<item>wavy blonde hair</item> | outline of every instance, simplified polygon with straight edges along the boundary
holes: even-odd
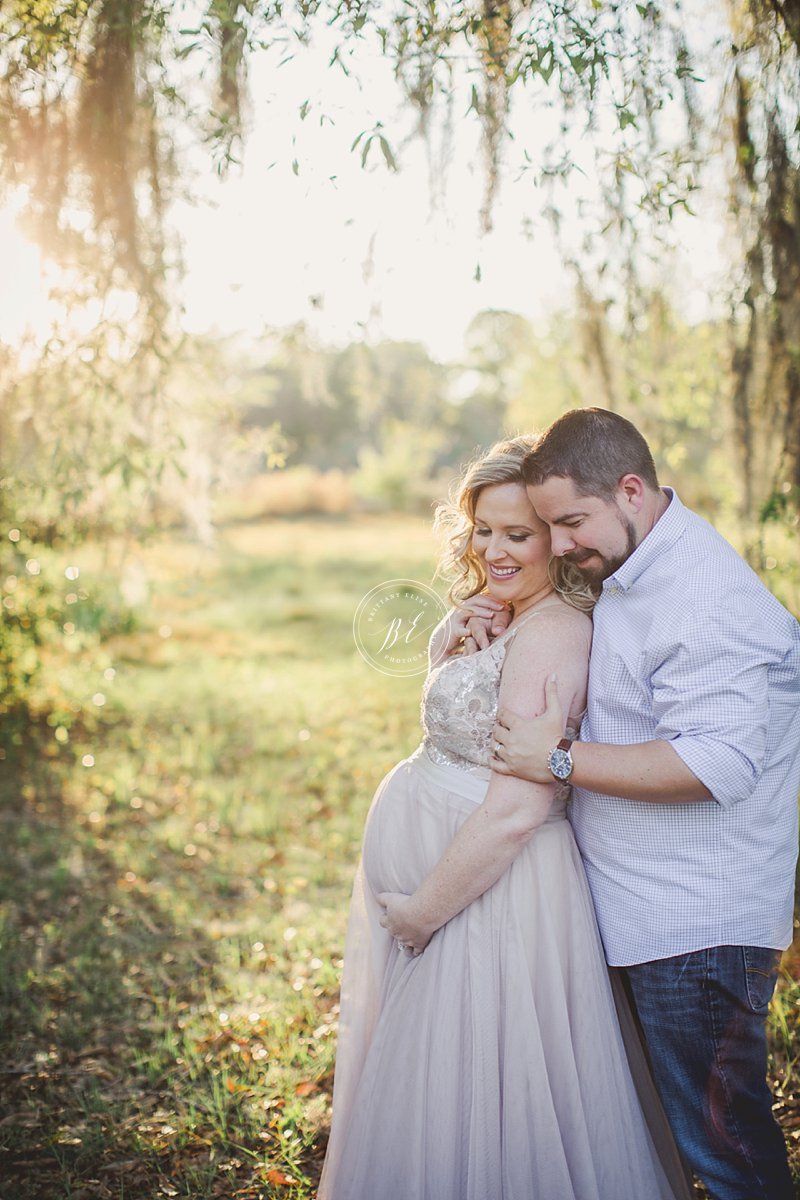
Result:
[[[486,487],[509,483],[525,484],[522,465],[539,440],[532,435],[521,435],[497,443],[469,464],[453,489],[449,501],[439,505],[435,513],[434,528],[445,536],[445,547],[436,573],[454,577],[448,596],[455,605],[487,589],[487,577],[482,563],[471,546],[478,497]],[[556,557],[551,557],[548,568],[551,583],[558,594],[575,608],[585,612],[591,611],[596,601],[596,594],[574,565]]]

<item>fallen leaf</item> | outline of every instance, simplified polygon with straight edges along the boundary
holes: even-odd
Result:
[[[100,1173],[127,1173],[139,1168],[141,1165],[141,1161],[137,1159],[129,1159],[125,1160],[120,1160],[103,1165],[98,1168]]]
[[[296,1182],[293,1178],[277,1168],[272,1168],[266,1174],[266,1178],[267,1182],[281,1186],[287,1186],[292,1185]]]

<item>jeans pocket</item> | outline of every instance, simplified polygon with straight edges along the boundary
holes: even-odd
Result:
[[[742,950],[747,998],[753,1013],[766,1013],[775,985],[781,953],[777,950],[743,945]]]

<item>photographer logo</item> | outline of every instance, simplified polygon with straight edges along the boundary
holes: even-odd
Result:
[[[409,579],[395,579],[378,585],[363,597],[356,611],[353,623],[354,640],[360,655],[371,666],[385,674],[404,677],[422,674],[427,670],[427,647],[431,632],[446,614],[447,609],[441,598],[428,586]]]

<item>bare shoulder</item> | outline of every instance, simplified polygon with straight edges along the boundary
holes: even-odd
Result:
[[[584,708],[592,625],[590,617],[563,602],[556,602],[530,615],[526,621],[521,617],[517,636],[512,639],[505,658],[500,685],[501,703],[521,715],[537,715],[544,710],[545,681],[554,673],[558,676],[560,697],[565,712],[580,712]]]
[[[507,675],[536,669],[547,672],[557,669],[561,672],[571,665],[579,674],[587,669],[592,633],[591,617],[562,601],[557,601],[526,617],[520,618],[520,625],[508,648],[504,670]]]
[[[592,634],[592,621],[590,615],[559,599],[548,603],[527,618],[522,617],[517,635],[514,639],[521,651],[525,646],[541,644],[543,639],[555,639],[560,643],[571,642],[590,645]]]

